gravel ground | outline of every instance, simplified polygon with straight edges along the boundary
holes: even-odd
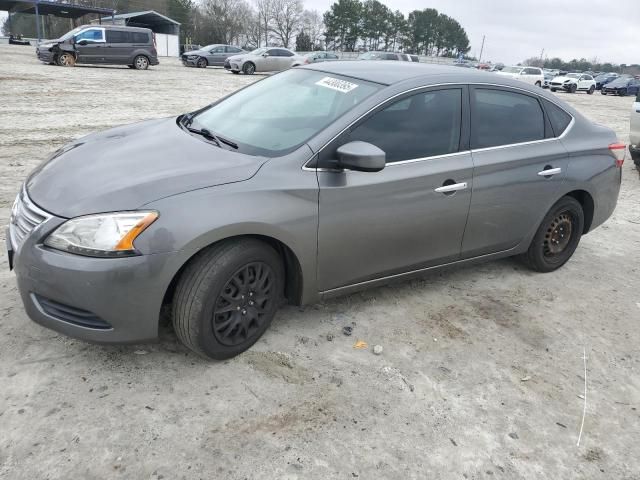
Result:
[[[556,274],[533,274],[511,259],[433,274],[422,281],[398,284],[302,308],[288,307],[278,314],[269,332],[248,352],[230,361],[212,363],[190,354],[166,328],[159,344],[121,347],[91,345],[56,334],[31,322],[25,315],[5,257],[0,255],[0,478],[13,479],[308,478],[569,479],[640,479],[640,329],[640,264],[640,179],[630,160],[626,160],[618,208],[606,224],[585,237],[572,260]],[[26,174],[60,145],[89,132],[143,119],[173,115],[199,107],[254,80],[215,69],[188,69],[169,59],[146,73],[116,67],[64,69],[37,63],[32,48],[0,45],[0,224],[8,220],[11,203]],[[614,128],[626,143],[631,98],[562,94],[564,98],[593,119]],[[583,410],[583,348],[586,352],[588,383],[586,417],[581,445],[576,446]],[[353,349],[356,340],[368,341],[368,349]],[[341,334],[344,325],[353,325],[353,336]],[[371,353],[375,343],[385,347],[380,356]]]

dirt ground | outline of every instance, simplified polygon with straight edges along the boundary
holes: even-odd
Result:
[[[557,273],[533,274],[511,259],[434,274],[423,280],[382,288],[303,308],[288,307],[278,314],[269,332],[248,352],[230,361],[211,363],[189,353],[167,327],[157,345],[99,347],[61,336],[32,323],[25,315],[5,256],[0,254],[0,479],[262,479],[392,478],[397,479],[640,479],[640,178],[631,161],[626,160],[618,208],[606,224],[584,237],[573,259]],[[168,116],[195,109],[254,80],[215,69],[188,69],[169,59],[146,73],[117,67],[63,69],[38,63],[31,47],[0,46],[0,224],[7,223],[13,199],[27,173],[62,144],[93,131],[149,118]],[[564,98],[594,120],[614,128],[622,141],[627,142],[631,98],[562,94]],[[582,420],[585,349],[587,369],[586,417],[580,445],[576,445]],[[356,340],[368,341],[368,349],[353,349]],[[375,343],[385,347],[380,357],[371,352]],[[354,325],[350,338],[341,333],[344,325]]]

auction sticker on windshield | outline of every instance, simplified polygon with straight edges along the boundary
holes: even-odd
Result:
[[[323,86],[343,93],[347,93],[353,90],[358,87],[358,85],[347,81],[331,77],[325,77],[315,83],[316,85]]]

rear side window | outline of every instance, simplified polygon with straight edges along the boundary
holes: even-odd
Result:
[[[543,111],[538,101],[533,97],[509,91],[485,89],[475,89],[472,113],[472,148],[485,148],[545,139],[545,123]]]
[[[349,136],[349,142],[358,140],[372,143],[385,151],[387,163],[423,158],[457,152],[459,148],[461,125],[462,89],[448,89],[419,93],[395,102],[372,115],[353,129]]]
[[[133,43],[141,43],[139,44],[145,43],[143,44],[149,43],[149,36],[147,33],[141,32],[132,32],[132,39]]]
[[[114,30],[106,30],[106,39],[107,43],[131,43],[131,37],[130,32]]]
[[[388,60],[398,60],[398,58],[396,54],[385,54],[385,59]]]
[[[555,134],[555,136],[560,136],[566,129],[571,121],[572,118],[569,114],[559,107],[551,102],[544,100],[545,109],[550,121]]]
[[[241,49],[236,47],[227,46],[226,48],[226,52],[229,53],[237,53],[241,52]]]

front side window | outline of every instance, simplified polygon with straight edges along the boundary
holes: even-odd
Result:
[[[358,125],[350,133],[347,141],[363,141],[374,144],[385,152],[387,163],[429,157],[457,152],[459,148],[461,127],[462,101],[462,89],[448,89],[424,92],[407,97],[395,102],[374,114]]]
[[[240,145],[239,152],[274,157],[293,151],[382,87],[378,84],[357,79],[310,70],[292,69],[257,82],[214,105],[194,117],[193,128],[205,128]]]
[[[472,105],[472,148],[485,148],[545,139],[545,124],[543,111],[539,103],[534,97],[509,91],[476,88],[474,95],[474,101]]]
[[[277,49],[271,49],[265,52],[270,56],[279,56],[278,51]]]
[[[81,32],[77,34],[74,38],[76,43],[84,40],[90,42],[94,43],[101,42],[105,42],[104,30],[100,29],[89,29]]]
[[[225,47],[223,46],[219,46],[214,48],[209,52],[213,54],[220,53],[224,53],[225,51]]]
[[[241,49],[237,48],[238,47],[234,47],[228,46],[230,47],[226,47],[226,51],[229,53],[237,53],[241,52]]]

